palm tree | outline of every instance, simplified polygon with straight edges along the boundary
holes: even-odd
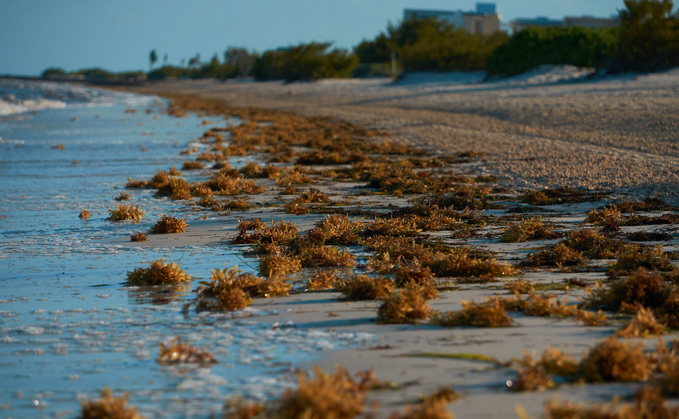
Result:
[[[150,64],[150,71],[152,71],[153,67],[153,65],[157,62],[158,58],[157,52],[154,48],[153,51],[152,49],[149,56]]]

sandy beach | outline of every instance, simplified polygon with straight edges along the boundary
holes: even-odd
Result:
[[[611,198],[641,198],[659,193],[669,204],[679,202],[679,147],[676,133],[679,126],[679,71],[584,80],[575,68],[548,68],[514,79],[482,83],[479,75],[412,75],[396,82],[383,79],[353,80],[324,80],[308,83],[191,81],[164,81],[131,90],[142,93],[165,95],[177,94],[222,100],[230,106],[272,109],[348,121],[363,127],[391,132],[393,140],[439,155],[472,150],[486,155],[473,166],[454,166],[457,172],[499,176],[499,184],[516,194],[526,188],[569,187],[607,191]],[[296,328],[324,331],[370,333],[377,337],[352,350],[331,351],[318,363],[326,372],[341,364],[353,373],[372,368],[379,379],[393,381],[396,389],[370,392],[368,406],[379,400],[379,416],[395,411],[442,386],[452,386],[463,398],[448,407],[459,418],[510,418],[523,408],[531,418],[543,415],[543,404],[553,399],[605,404],[617,396],[630,396],[640,384],[563,385],[556,390],[533,392],[510,392],[517,371],[506,366],[513,358],[521,358],[526,351],[536,357],[547,348],[556,348],[577,359],[623,324],[617,320],[605,327],[585,327],[568,318],[512,316],[513,328],[443,328],[424,324],[382,325],[375,323],[379,302],[348,302],[340,300],[338,292],[324,291],[267,299],[256,299],[252,308],[278,311],[262,319],[274,325],[289,324]],[[236,237],[238,218],[259,217],[263,220],[288,220],[306,232],[322,216],[283,214],[277,209],[261,208],[223,219],[193,222],[188,233],[150,239],[146,246],[181,246],[209,243]],[[459,240],[440,233],[446,243],[490,250],[498,260],[518,262],[534,251],[559,242],[555,239],[501,244],[497,239],[503,227],[488,225],[474,238]],[[502,282],[483,284],[460,284],[431,302],[431,307],[442,312],[461,310],[463,301],[480,301],[489,296],[510,296]],[[548,287],[574,277],[590,285],[605,279],[607,265],[615,260],[596,260],[586,270],[550,269],[525,270],[520,278]],[[602,201],[544,207],[533,213],[565,234],[582,227],[588,212],[601,206]],[[351,197],[371,208],[385,209],[407,206],[409,201],[394,196]],[[556,298],[573,303],[587,297],[584,288],[556,286],[552,288]],[[344,185],[323,181],[313,184],[336,200],[354,193]],[[665,252],[678,250],[676,237],[661,243]],[[623,232],[654,231],[657,227],[623,227]],[[633,339],[653,349],[656,339]],[[266,194],[252,199],[259,204],[274,198]],[[484,359],[465,359],[470,354]],[[664,339],[676,338],[675,332]],[[115,243],[125,245],[123,238]]]
[[[493,82],[481,82],[479,74],[412,75],[394,83],[385,79],[349,80],[323,80],[315,82],[285,84],[281,82],[244,83],[209,80],[160,82],[137,90],[150,93],[179,93],[221,99],[233,106],[247,106],[296,112],[305,115],[322,115],[390,131],[396,140],[440,154],[471,150],[487,152],[487,169],[517,187],[552,187],[565,186],[636,193],[640,195],[663,193],[669,199],[675,199],[679,176],[679,146],[676,139],[679,126],[679,70],[647,75],[628,75],[588,80],[576,69],[555,67],[511,79]]]

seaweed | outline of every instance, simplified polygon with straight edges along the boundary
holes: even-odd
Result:
[[[154,234],[165,234],[182,233],[186,231],[188,225],[183,218],[181,219],[170,216],[163,214],[159,220],[153,225],[149,231],[149,233]]]
[[[539,217],[532,218],[527,218],[520,223],[512,226],[505,230],[500,238],[500,242],[515,243],[536,240],[554,239],[562,236],[562,234],[553,231],[552,227],[545,225]]]
[[[133,271],[127,273],[127,285],[157,285],[188,282],[191,280],[191,275],[186,274],[184,270],[178,265],[170,261],[166,263],[164,258],[151,262],[149,268],[137,268]]]
[[[204,349],[195,349],[189,342],[183,343],[181,337],[177,336],[171,342],[169,346],[165,346],[162,342],[159,342],[159,355],[157,359],[157,362],[162,365],[185,364],[199,364],[204,366],[212,364],[219,364],[218,360],[214,358],[211,354]]]
[[[273,254],[264,256],[259,259],[259,272],[263,275],[270,277],[278,276],[296,272],[302,269],[302,264],[298,258],[286,255]]]
[[[81,403],[81,411],[78,417],[81,419],[99,419],[103,418],[110,419],[142,419],[137,409],[133,406],[127,407],[127,403],[129,398],[129,392],[125,392],[124,396],[117,398],[113,397],[111,388],[105,388],[100,392],[101,399],[87,400]]]
[[[142,232],[140,232],[130,235],[130,241],[135,242],[143,242],[148,240],[148,236],[146,233]]]
[[[79,218],[85,220],[91,218],[91,212],[86,209],[82,209],[80,213],[79,214]]]
[[[120,203],[122,204],[118,204],[117,209],[113,210],[108,210],[110,214],[106,221],[116,221],[131,220],[136,223],[140,222],[146,212],[140,210],[138,205],[134,206],[131,204],[128,205]]]
[[[583,377],[589,382],[631,382],[646,381],[649,377],[652,371],[652,367],[651,360],[643,352],[643,344],[637,344],[623,343],[613,337],[606,338],[606,340],[595,345],[583,359],[580,365],[580,371]]]
[[[459,327],[463,326],[474,327],[508,327],[512,325],[512,321],[506,312],[504,302],[498,297],[487,299],[481,303],[463,301],[462,302],[462,310],[455,312],[450,312],[438,313],[433,316],[432,323],[444,327]]]
[[[114,199],[117,201],[121,201],[128,200],[130,199],[130,195],[124,192],[120,192],[120,194]]]
[[[547,249],[532,253],[521,264],[524,266],[554,266],[558,267],[567,266],[580,266],[585,264],[585,260],[581,252],[572,249],[561,242],[560,242]]]
[[[314,366],[315,378],[308,380],[305,374],[299,373],[298,388],[287,390],[278,401],[279,405],[271,416],[283,418],[298,418],[319,419],[324,418],[347,419],[353,418],[360,414],[364,411],[366,394],[377,382],[373,374],[367,373],[357,374],[358,379],[354,380],[344,368],[337,366],[337,372],[333,375],[324,373],[319,367]]]
[[[342,293],[340,299],[351,301],[374,300],[384,299],[389,297],[395,287],[394,283],[388,279],[384,278],[373,278],[366,275],[354,275],[350,277],[336,282],[334,290]]]
[[[393,294],[388,298],[384,300],[378,310],[377,323],[410,323],[414,320],[422,320],[426,319],[431,315],[433,311],[428,305],[427,300],[432,298],[434,290],[425,287],[409,286]]]

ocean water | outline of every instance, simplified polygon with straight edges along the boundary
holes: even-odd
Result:
[[[195,246],[171,248],[125,247],[102,244],[105,239],[147,230],[163,213],[193,219],[199,217],[179,202],[154,198],[152,191],[130,190],[131,202],[148,212],[140,224],[104,221],[128,178],[150,178],[158,169],[180,168],[186,157],[178,155],[208,129],[195,114],[179,119],[164,114],[166,102],[161,98],[61,84],[0,80],[0,372],[0,418],[75,417],[82,399],[96,397],[102,388],[109,387],[118,395],[127,390],[144,417],[206,417],[220,412],[226,399],[234,394],[269,400],[294,384],[290,373],[296,363],[320,357],[321,351],[351,346],[372,338],[368,335],[276,327],[257,319],[267,313],[249,309],[232,314],[182,314],[182,306],[193,299],[196,283],[168,289],[125,287],[125,273],[161,257],[175,261],[196,278],[208,278],[212,268],[241,265],[238,250],[227,246]],[[210,368],[161,366],[156,362],[159,341],[168,343],[175,335],[211,352],[221,363]],[[89,221],[77,218],[84,207],[93,214]],[[214,120],[220,126],[238,121]],[[197,180],[202,174],[194,174],[186,180]]]

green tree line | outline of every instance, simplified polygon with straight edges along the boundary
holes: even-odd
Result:
[[[150,72],[111,73],[97,68],[68,73],[61,69],[53,68],[45,70],[44,76],[80,75],[107,79],[146,77],[150,79],[211,77],[222,79],[241,77],[253,77],[258,80],[280,80],[291,81],[338,77],[381,75],[391,75],[393,58],[399,71],[463,71],[486,70],[490,75],[509,76],[522,73],[542,64],[569,64],[582,67],[606,68],[610,72],[633,71],[656,71],[679,65],[679,12],[673,12],[674,6],[672,0],[624,0],[624,9],[619,11],[619,28],[591,29],[579,27],[563,28],[557,27],[529,28],[510,36],[503,32],[490,35],[470,34],[446,22],[434,19],[403,21],[397,25],[389,24],[386,30],[371,40],[365,39],[350,51],[333,47],[331,42],[314,42],[268,50],[261,54],[238,47],[227,47],[222,60],[216,54],[209,62],[201,62],[199,54],[188,60],[188,65],[174,66],[165,64],[157,69],[152,68],[158,58],[155,50],[150,51]]]

